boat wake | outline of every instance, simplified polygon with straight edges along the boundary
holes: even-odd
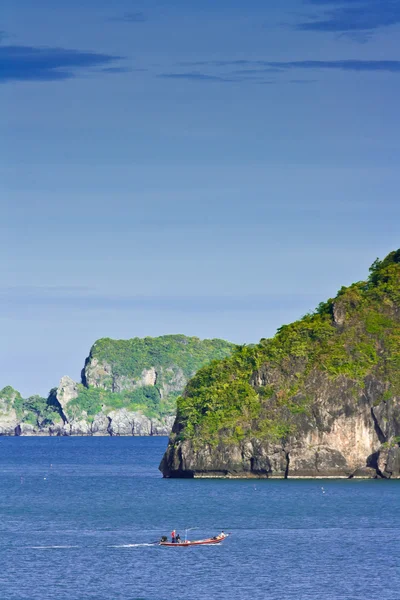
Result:
[[[148,547],[156,545],[153,543],[138,543],[136,544],[132,544],[116,545],[110,546],[108,547],[115,548],[124,548],[143,547]]]
[[[79,546],[67,545],[50,545],[46,546],[28,546],[25,548],[32,549],[66,549],[79,548]]]

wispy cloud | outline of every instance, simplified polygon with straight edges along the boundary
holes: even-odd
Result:
[[[400,73],[400,61],[394,60],[361,60],[350,59],[346,60],[322,61],[317,60],[295,61],[273,61],[257,60],[209,61],[185,62],[186,67],[203,65],[202,71],[171,72],[158,74],[157,78],[184,80],[198,82],[208,82],[237,83],[244,82],[258,84],[308,84],[315,83],[317,79],[303,78],[304,77],[287,79],[284,75],[296,70],[319,71],[323,70],[332,71],[381,72]],[[224,68],[236,66],[240,64],[241,68],[232,70]],[[273,74],[279,76],[271,80]],[[180,63],[181,68],[184,63]]]
[[[122,67],[107,67],[100,69],[101,72],[108,73],[126,73],[136,71],[143,71],[143,69],[133,69]]]
[[[253,69],[251,68],[249,69],[241,69],[232,71],[233,74],[242,75],[261,75],[265,74],[278,73],[282,72],[283,69],[279,68],[262,68],[264,69],[257,68]]]
[[[241,60],[227,60],[195,61],[185,61],[178,63],[180,67],[181,66],[196,66],[200,67],[202,66],[225,67],[237,67],[241,66],[243,67],[248,66],[265,65],[267,62],[259,60],[239,59]],[[276,71],[279,69],[273,69]]]
[[[166,73],[158,75],[159,78],[174,79],[183,79],[195,81],[200,81],[223,82],[231,82],[235,81],[234,79],[221,76],[213,75],[197,72],[189,72],[187,73]]]
[[[314,15],[310,21],[303,22],[297,25],[297,29],[311,31],[345,33],[372,32],[380,28],[400,23],[400,4],[399,0],[307,0],[308,4],[323,6],[330,6],[322,15]]]
[[[107,20],[116,22],[135,23],[142,23],[148,20],[147,19],[146,15],[142,12],[138,11],[135,12],[127,12],[120,16],[112,17]]]
[[[272,69],[277,72],[283,72],[294,69],[321,70],[321,69],[330,70],[359,71],[382,72],[389,72],[396,73],[400,72],[400,60],[361,60],[349,59],[347,60],[321,61],[317,60],[297,61],[271,61],[259,60],[253,61],[249,60],[245,63],[251,68],[246,70],[249,73],[255,73],[254,68],[264,66],[263,70],[257,72],[268,72]],[[207,66],[212,67],[216,66],[213,60],[209,62],[202,62],[203,66]],[[225,66],[236,64],[236,61],[224,61],[220,64]],[[199,64],[198,62],[186,63],[194,66]]]
[[[299,79],[292,79],[294,80],[290,80],[289,83],[294,84],[300,84],[298,85],[305,84],[309,84],[314,83],[318,80],[312,79],[313,80]]]
[[[337,70],[350,71],[368,71],[372,72],[381,71],[396,73],[400,73],[400,61],[394,60],[352,60],[320,61],[299,61],[275,62],[267,63],[271,66],[276,66],[286,70],[291,69],[313,69]]]
[[[69,79],[77,77],[86,69],[96,67],[104,67],[123,57],[113,56],[107,54],[58,48],[23,46],[0,46],[0,83],[12,81],[56,81]]]

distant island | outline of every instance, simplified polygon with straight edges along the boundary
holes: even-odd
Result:
[[[25,398],[9,385],[0,391],[0,435],[169,435],[175,418],[177,397],[182,393],[188,380],[195,374],[198,369],[214,360],[226,358],[234,349],[236,345],[219,339],[207,340],[181,335],[167,335],[154,338],[150,337],[125,340],[99,339],[92,347],[81,374],[81,382],[77,383],[67,376],[63,377],[58,386],[52,389],[47,398],[36,395]]]
[[[239,348],[229,357],[204,367],[189,381],[184,393],[178,400],[177,418],[160,469],[165,477],[275,477],[279,478],[326,477],[367,477],[400,478],[400,249],[371,265],[369,279],[341,288],[336,297],[320,304],[314,312],[291,324],[281,327],[274,338],[261,340],[256,346]]]

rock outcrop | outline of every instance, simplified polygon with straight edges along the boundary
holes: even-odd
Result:
[[[60,383],[55,393],[55,400],[58,404],[60,408],[60,413],[63,420],[66,424],[72,416],[68,414],[68,405],[70,401],[75,399],[79,396],[78,388],[78,384],[72,380],[69,376],[63,376],[60,381]]]
[[[165,477],[270,477],[286,478],[333,477],[337,478],[370,477],[400,478],[400,397],[396,396],[382,401],[381,382],[367,377],[364,390],[360,392],[357,387],[343,376],[334,382],[315,373],[318,390],[308,411],[297,415],[285,414],[295,433],[286,436],[278,441],[261,439],[256,435],[242,441],[232,442],[222,439],[216,444],[202,444],[199,440],[179,439],[183,428],[178,420],[174,425],[168,448],[160,466]],[[366,392],[371,386],[375,389],[374,393]]]
[[[206,340],[180,335],[170,335],[157,338],[122,340],[101,339],[93,345],[82,372],[82,383],[77,383],[67,376],[61,379],[58,387],[51,390],[47,399],[35,395],[25,400],[10,386],[0,392],[0,435],[140,435],[170,435],[176,408],[176,397],[182,392],[188,379],[198,368],[214,359],[228,356],[235,346],[222,340]]]
[[[0,435],[15,435],[19,424],[19,419],[14,405],[15,401],[21,398],[20,394],[15,390],[9,386],[0,391]]]
[[[41,419],[38,414],[33,420],[32,413],[28,413],[22,397],[17,391],[10,387],[4,388],[0,393],[0,436],[146,436],[166,436],[170,434],[175,417],[167,416],[160,418],[149,417],[138,411],[129,410],[125,408],[98,413],[92,418],[83,410],[77,410],[76,406],[68,408],[69,403],[78,398],[79,392],[78,384],[68,377],[63,377],[58,387],[51,391],[47,406],[52,409],[50,421]]]
[[[118,393],[135,390],[141,387],[156,387],[162,399],[174,398],[182,392],[188,380],[194,375],[197,370],[214,359],[223,358],[231,354],[235,346],[223,340],[201,340],[197,338],[180,335],[168,335],[157,338],[134,338],[130,340],[112,340],[107,338],[98,340],[92,347],[82,372],[82,383],[88,387],[100,388],[111,392]]]
[[[242,348],[232,358],[202,369],[189,383],[181,400],[168,447],[160,466],[164,477],[268,477],[291,478],[324,477],[359,477],[400,478],[400,250],[390,254],[384,261],[373,263],[369,280],[340,290],[337,298],[319,306],[316,312],[291,325],[281,328],[275,338],[263,341],[253,348]]]

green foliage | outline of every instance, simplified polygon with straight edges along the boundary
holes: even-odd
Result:
[[[400,436],[395,436],[388,441],[383,443],[382,446],[382,447],[387,448],[393,448],[397,446],[400,446]]]
[[[395,321],[391,318],[384,314],[371,310],[366,316],[365,324],[367,333],[379,336],[385,336],[388,330],[396,326]]]
[[[222,359],[231,354],[235,345],[220,339],[204,340],[194,337],[187,337],[183,335],[168,335],[155,338],[135,338],[128,340],[114,340],[107,338],[97,340],[90,351],[89,362],[96,358],[101,363],[106,363],[111,366],[112,375],[102,377],[99,383],[108,392],[88,390],[81,392],[76,402],[84,411],[86,404],[92,415],[94,408],[102,405],[113,408],[130,406],[136,408],[141,407],[145,414],[162,416],[175,413],[176,407],[176,399],[183,390],[184,383],[180,387],[175,378],[187,380],[201,367],[215,359]],[[125,377],[132,381],[139,381],[144,370],[154,367],[157,373],[156,386],[137,387],[134,391],[118,393],[113,391],[115,377]],[[162,401],[161,393],[165,385],[172,389]]]
[[[104,338],[96,341],[91,350],[90,357],[106,362],[112,366],[113,372],[118,375],[133,377],[139,377],[144,369],[154,366],[162,367],[166,369],[175,366],[181,369],[186,377],[193,375],[200,367],[214,359],[222,359],[231,353],[235,345],[220,339],[204,340],[194,337],[187,337],[183,335],[166,335],[155,338],[150,337],[142,338],[135,338],[128,340],[113,340],[109,338]]]
[[[10,386],[7,386],[0,391],[0,412],[7,412],[11,410],[15,410],[17,417],[21,422],[28,423],[36,427],[47,426],[52,424],[61,418],[58,411],[51,405],[47,399],[37,395],[33,395],[26,399],[22,397],[20,393]]]
[[[19,392],[10,386],[5,386],[0,392],[0,412],[1,410],[1,404],[3,407],[7,412],[12,407],[15,400],[23,400]]]
[[[90,418],[102,411],[102,406],[107,404],[106,400],[111,393],[99,388],[91,387],[89,389],[82,385],[78,385],[79,394],[77,398],[72,400],[68,404],[68,412],[77,415],[82,412],[85,411]]]
[[[314,399],[313,393],[306,393],[319,373],[332,380],[343,378],[350,380],[354,391],[362,390],[366,375],[375,375],[387,384],[386,397],[400,395],[400,250],[396,250],[382,261],[376,261],[371,268],[369,280],[341,288],[336,298],[320,304],[314,312],[291,324],[282,326],[273,339],[263,339],[254,347],[240,347],[230,357],[202,368],[188,384],[184,395],[178,399],[178,415],[181,425],[180,439],[191,438],[194,444],[216,444],[224,440],[240,440],[249,437],[280,439],[290,435],[296,426],[296,419],[307,413]]]
[[[88,415],[89,420],[101,411],[107,412],[124,408],[131,411],[140,411],[148,417],[159,417],[167,414],[171,414],[171,405],[162,401],[158,389],[154,386],[143,386],[130,391],[118,393],[94,387],[87,387],[80,385],[78,386],[79,396],[68,403],[68,413],[78,418],[84,411]]]
[[[34,426],[45,427],[55,423],[55,422],[60,420],[59,412],[47,401],[49,400],[38,395],[33,395],[26,399],[24,399],[20,396],[14,400],[14,408],[16,411],[17,415],[23,422],[28,423]]]
[[[20,397],[20,393],[11,386],[7,386],[0,390],[0,397],[1,399],[5,399],[13,401],[15,397]]]

